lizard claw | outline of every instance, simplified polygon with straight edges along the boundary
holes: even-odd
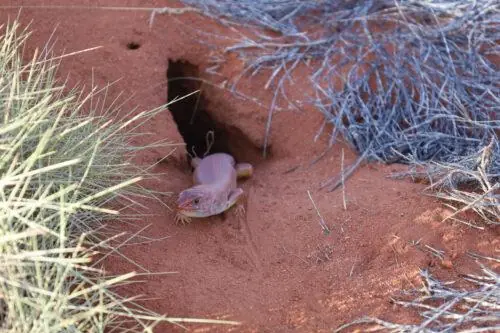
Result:
[[[191,222],[191,218],[182,214],[178,213],[177,213],[175,217],[176,226],[177,225],[181,224],[184,225],[189,224]]]
[[[244,205],[240,204],[237,204],[235,208],[235,213],[237,217],[242,218],[245,216],[246,211]]]

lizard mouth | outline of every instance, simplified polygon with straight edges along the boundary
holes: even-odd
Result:
[[[177,208],[180,211],[192,211],[193,209],[193,207],[190,202],[186,202],[182,203],[178,203]]]
[[[176,203],[178,209],[187,209],[191,208],[192,204],[191,205],[191,200],[182,200],[182,199],[179,195],[179,197]]]
[[[203,217],[206,215],[202,213],[195,210],[188,209],[184,208],[178,208],[178,213],[188,217]]]
[[[192,204],[188,201],[188,202],[179,203],[177,206],[177,210],[180,214],[191,217],[197,217],[199,214],[199,212],[194,208]]]

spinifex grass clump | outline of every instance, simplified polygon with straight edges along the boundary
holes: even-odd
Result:
[[[88,97],[81,99],[73,93],[63,94],[63,86],[56,86],[54,80],[56,62],[45,55],[35,57],[24,65],[19,52],[29,34],[24,30],[17,36],[19,26],[15,24],[4,27],[0,43],[0,106],[2,121],[0,129],[0,193],[1,197],[0,224],[0,266],[1,328],[8,332],[103,332],[105,327],[120,326],[115,314],[123,314],[130,318],[141,315],[156,319],[155,314],[128,310],[127,302],[113,293],[110,288],[131,277],[133,273],[109,279],[90,266],[92,257],[101,246],[90,241],[92,227],[97,229],[107,216],[118,212],[103,207],[103,203],[125,193],[123,188],[138,181],[141,175],[129,166],[123,154],[128,152],[126,144],[131,132],[124,131],[117,133],[122,125],[112,124],[107,118],[85,117],[80,115]],[[151,116],[150,112],[140,117]]]
[[[453,167],[460,172],[468,173],[466,184],[456,177],[452,187],[441,187],[441,196],[462,196],[456,192],[458,185],[465,185],[485,196],[498,207],[498,189],[483,186],[486,181],[494,188],[500,177],[500,72],[498,67],[500,32],[500,3],[494,0],[436,1],[405,0],[397,1],[326,1],[308,0],[302,1],[244,0],[240,1],[182,0],[187,4],[195,6],[207,14],[234,28],[243,25],[251,28],[252,34],[241,32],[244,37],[230,41],[226,51],[237,53],[247,66],[241,74],[267,73],[270,78],[265,88],[272,88],[275,92],[265,133],[265,147],[271,126],[272,115],[280,100],[292,105],[309,102],[325,115],[325,124],[332,124],[331,145],[341,135],[361,155],[360,159],[390,163],[398,162],[421,166],[426,169],[425,175],[431,177],[433,182],[444,183],[436,178],[445,174]],[[313,89],[313,95],[298,101],[290,98],[287,88],[295,79],[292,74],[297,67],[306,63],[311,69],[309,79]],[[488,146],[490,157],[484,170],[480,172],[472,161],[478,158],[477,154]],[[456,203],[464,199],[477,211],[483,209],[483,202],[461,197]],[[323,183],[332,190],[340,184],[337,178]],[[485,221],[498,220],[497,212]],[[350,174],[354,168],[348,168],[345,173]],[[320,132],[326,130],[327,126],[322,126]],[[236,90],[237,79],[232,87]]]
[[[14,24],[3,27],[0,44],[0,208],[0,329],[4,332],[123,332],[127,327],[130,331],[149,332],[156,322],[163,321],[177,322],[191,320],[162,317],[116,294],[112,289],[137,274],[133,273],[110,277],[91,265],[98,251],[107,252],[109,239],[102,232],[106,220],[117,215],[118,211],[110,208],[110,203],[119,208],[134,204],[133,195],[153,196],[153,192],[136,185],[139,180],[149,177],[148,173],[131,163],[132,156],[144,147],[133,147],[130,142],[137,134],[136,127],[165,108],[130,115],[125,121],[117,121],[115,111],[103,109],[104,101],[96,101],[97,91],[85,96],[74,91],[64,92],[64,85],[57,85],[55,79],[56,59],[49,57],[48,47],[25,63],[20,52],[29,34]]]

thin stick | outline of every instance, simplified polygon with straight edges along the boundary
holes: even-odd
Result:
[[[353,264],[350,271],[349,276],[349,277],[353,277],[352,276],[354,269],[356,263],[353,263]]]
[[[309,189],[307,192],[310,199],[320,219],[319,221],[321,228],[322,226],[323,232],[326,236],[327,235],[331,232],[330,231],[324,220],[319,211],[311,195]]]
[[[481,258],[482,259],[488,260],[500,263],[500,258],[485,256],[479,254],[471,251],[467,251],[467,254],[471,257],[477,259]]]
[[[341,164],[341,180],[342,188],[343,204],[344,210],[347,210],[346,201],[345,185],[344,178],[344,150],[342,147]]]
[[[348,170],[341,175],[341,179],[340,179],[333,183],[328,190],[328,192],[331,192],[338,188],[342,183],[344,181],[351,176],[354,172],[365,159],[368,154],[369,154],[369,150],[367,149],[362,155],[358,157],[354,164],[351,165]],[[329,185],[334,181],[335,177],[332,177],[332,178],[321,185],[320,188],[321,189]]]

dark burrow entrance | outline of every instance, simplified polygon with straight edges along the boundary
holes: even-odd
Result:
[[[186,146],[189,161],[194,155],[200,157],[219,152],[231,154],[237,162],[248,162],[254,165],[261,159],[261,150],[237,127],[224,124],[216,120],[209,108],[209,101],[206,96],[206,88],[192,95],[192,93],[202,88],[202,81],[199,77],[199,71],[198,67],[186,61],[181,60],[177,61],[169,60],[167,73],[168,87],[168,102],[181,98],[169,105],[169,109]],[[190,97],[183,97],[190,94]]]

